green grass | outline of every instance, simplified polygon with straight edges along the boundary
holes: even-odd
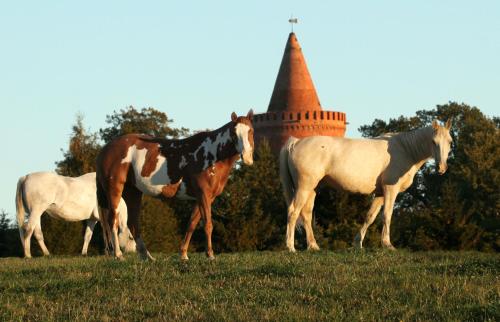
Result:
[[[289,321],[318,320],[359,320],[372,321],[419,320],[438,321],[461,320],[500,320],[500,255],[470,252],[431,252],[411,253],[403,251],[392,252],[375,250],[360,252],[301,252],[294,254],[283,252],[262,252],[223,254],[210,263],[202,254],[191,254],[190,262],[181,262],[177,255],[156,254],[157,262],[141,262],[132,254],[123,263],[107,257],[65,257],[37,258],[29,260],[10,258],[0,260],[0,320],[110,320],[227,320],[282,320]]]

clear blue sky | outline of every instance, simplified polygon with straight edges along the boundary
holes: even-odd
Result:
[[[266,111],[290,27],[287,21],[292,12],[300,20],[295,29],[323,107],[346,112],[349,123],[347,136],[360,136],[356,128],[377,118],[386,119],[400,115],[412,115],[418,109],[429,109],[452,100],[477,106],[489,116],[500,115],[500,1],[423,0],[419,1],[274,1],[5,1],[0,4],[0,131],[3,141],[0,162],[0,208],[14,214],[15,185],[18,177],[30,172],[54,169],[54,162],[62,158],[61,149],[66,149],[71,127],[78,111],[84,114],[86,126],[95,131],[104,126],[105,116],[115,110],[131,105],[139,108],[151,106],[163,111],[175,121],[174,125],[195,129],[214,128],[228,121],[233,110],[242,115],[252,106],[257,113]]]

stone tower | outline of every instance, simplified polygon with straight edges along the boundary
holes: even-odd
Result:
[[[278,154],[281,147],[291,135],[300,138],[314,135],[337,136],[344,136],[346,128],[346,113],[323,110],[310,75],[296,35],[292,32],[288,38],[278,74],[267,112],[254,115],[253,123],[255,131],[255,139],[258,144],[263,138],[267,138],[274,153]]]

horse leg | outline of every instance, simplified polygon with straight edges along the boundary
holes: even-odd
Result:
[[[97,222],[97,220],[91,218],[87,220],[85,232],[84,237],[84,242],[81,254],[86,257],[89,244],[92,237],[94,228]]]
[[[297,219],[308,200],[309,194],[310,196],[310,191],[300,189],[296,192],[295,196],[289,206],[288,211],[287,225],[286,240],[287,247],[290,252],[295,252],[294,241],[294,236]]]
[[[119,229],[119,238],[120,246],[124,252],[128,253],[136,251],[136,244],[134,238],[131,233],[128,227],[128,211],[125,202],[121,201],[119,205],[120,224]]]
[[[304,226],[306,232],[306,236],[308,248],[308,250],[318,250],[320,249],[314,237],[312,226],[312,219],[314,203],[316,192],[312,191],[303,209],[302,208],[301,216],[303,220]]]
[[[381,208],[384,203],[384,196],[375,197],[366,215],[365,221],[361,228],[359,232],[354,239],[353,246],[360,249],[362,248],[362,243],[366,234],[368,228],[374,221],[379,213]]]
[[[116,259],[123,259],[123,255],[119,246],[118,234],[119,216],[119,204],[120,200],[123,190],[123,184],[113,184],[108,187],[107,193],[108,207],[107,218],[102,218],[102,225],[108,238],[110,238]],[[107,219],[107,226],[104,221]],[[111,229],[111,231],[108,230]]]
[[[37,225],[40,225],[40,219],[43,212],[42,210],[35,209],[31,211],[28,222],[24,225],[23,230],[24,228],[24,253],[26,258],[31,258],[31,238]]]
[[[203,195],[200,202],[198,203],[200,211],[205,223],[204,227],[206,238],[207,245],[206,249],[206,253],[207,257],[211,260],[215,259],[212,247],[212,242],[211,237],[213,229],[211,214],[211,201],[206,197],[208,196]]]
[[[127,219],[128,226],[136,243],[136,248],[140,259],[145,260],[149,259],[154,261],[155,259],[149,252],[146,247],[144,242],[141,237],[140,230],[139,218],[141,206],[142,196],[142,192],[136,188],[131,186],[125,186],[122,197],[125,201],[127,206],[128,216],[128,221]]]
[[[187,252],[189,247],[190,240],[194,231],[200,220],[201,216],[200,208],[196,204],[193,210],[185,237],[182,243],[181,242],[180,252],[182,261],[183,260],[188,260]]]
[[[41,223],[39,222],[36,226],[34,230],[34,234],[44,255],[45,256],[51,255],[47,248],[44,242],[44,239],[43,234],[41,228]]]
[[[399,190],[392,186],[387,186],[384,191],[384,223],[382,233],[382,246],[395,251],[395,247],[391,244],[390,237],[390,227],[393,210],[394,205],[397,194]]]

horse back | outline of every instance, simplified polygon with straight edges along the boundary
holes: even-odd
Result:
[[[156,196],[163,194],[167,196],[174,195],[179,187],[182,176],[178,171],[172,171],[177,168],[174,160],[168,159],[162,152],[162,146],[163,140],[139,134],[129,134],[117,138],[106,145],[99,154],[97,160],[97,179],[105,190],[109,190],[111,185],[122,185],[126,184],[135,187],[145,194]]]
[[[336,188],[352,192],[367,193],[373,192],[376,188],[378,179],[388,163],[387,145],[386,141],[381,141],[365,139],[350,139],[334,137],[316,136],[302,139],[296,143],[292,152],[291,160],[297,172],[298,180],[309,181],[311,185],[317,185],[320,181]]]
[[[53,172],[38,172],[27,175],[24,184],[24,198],[26,205],[30,211],[34,209],[38,211],[46,211],[51,215],[57,218],[68,220],[83,220],[88,218],[96,204],[95,187],[95,173],[91,173],[77,178],[61,176]]]

